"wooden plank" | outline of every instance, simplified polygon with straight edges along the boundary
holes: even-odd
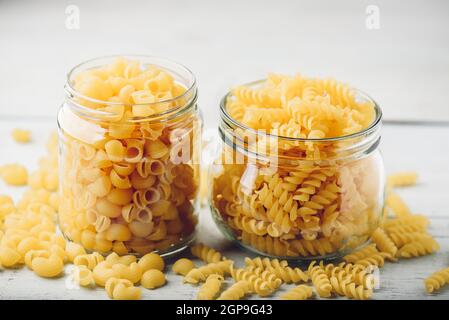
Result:
[[[381,271],[380,276],[381,285],[374,295],[374,299],[449,299],[449,290],[443,290],[439,295],[427,295],[423,287],[423,279],[438,269],[449,266],[449,220],[446,201],[447,191],[445,184],[449,175],[446,167],[449,154],[449,127],[391,126],[387,125],[384,129],[382,148],[389,172],[408,170],[417,170],[421,177],[419,185],[412,188],[405,188],[399,191],[414,212],[419,212],[431,216],[431,226],[430,231],[441,245],[441,252],[430,256],[387,264]],[[68,276],[57,279],[43,279],[36,276],[26,268],[17,270],[0,270],[0,299],[107,299],[103,289],[78,289],[68,282]],[[53,121],[35,121],[26,120],[0,120],[0,136],[4,137],[0,143],[0,164],[17,161],[26,165],[31,170],[35,168],[39,157],[45,154],[45,141],[55,126]],[[243,258],[250,254],[242,251],[224,239],[211,219],[209,209],[203,208],[200,215],[199,240],[224,252],[225,256],[234,260],[238,266],[243,265]],[[144,299],[195,299],[198,288],[182,284],[182,278],[169,272],[167,285],[156,291],[144,290]],[[17,145],[10,137],[10,131],[16,127],[29,128],[33,133],[33,143],[26,145]],[[25,189],[9,187],[0,181],[0,193],[12,194],[16,200]],[[288,290],[288,285],[281,290]]]

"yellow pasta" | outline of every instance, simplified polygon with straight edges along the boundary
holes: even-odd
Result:
[[[218,298],[217,300],[238,300],[245,296],[250,290],[250,286],[248,282],[244,280],[242,280],[235,283],[229,288],[222,293]]]
[[[142,275],[141,284],[144,288],[149,289],[155,289],[162,286],[166,283],[165,275],[159,270],[155,269],[151,269],[147,271]]]
[[[0,167],[0,176],[7,184],[15,186],[23,186],[27,184],[28,178],[28,173],[27,169],[23,166],[19,164],[9,164],[1,166]]]
[[[39,276],[48,278],[55,277],[59,276],[63,271],[64,264],[61,258],[55,254],[51,254],[48,258],[42,257],[37,257],[32,260],[31,265],[32,270]]]
[[[185,276],[188,272],[196,267],[193,261],[190,260],[186,258],[183,258],[179,259],[173,264],[172,269],[173,272],[180,275]]]
[[[215,274],[213,274],[208,276],[205,282],[201,287],[198,292],[197,299],[200,300],[212,300],[215,298],[219,291],[221,287],[224,280],[223,276]]]
[[[111,299],[120,300],[139,300],[141,297],[141,289],[133,286],[132,282],[128,280],[124,279],[110,278],[105,285],[105,289],[108,295]]]
[[[206,265],[199,268],[195,268],[191,270],[186,274],[184,278],[184,282],[195,284],[199,282],[204,282],[209,275],[213,274],[217,274],[223,276],[231,273],[231,267],[233,262],[229,260],[226,260],[215,263],[210,263]]]
[[[31,131],[23,129],[15,128],[11,133],[12,136],[15,141],[19,143],[27,143],[31,141]]]
[[[286,300],[304,300],[308,299],[313,296],[313,291],[311,287],[309,286],[304,285],[300,285],[296,287],[295,287],[287,292],[281,296],[281,299]]]
[[[160,271],[164,271],[165,265],[164,260],[158,254],[154,253],[150,253],[143,256],[143,257],[139,259],[138,263],[141,268],[143,273],[151,269],[155,269]]]
[[[221,254],[212,248],[208,247],[201,243],[200,243],[191,247],[191,253],[202,260],[207,263],[214,263],[218,262],[223,259],[222,258]]]
[[[193,146],[199,140],[199,117],[193,103],[196,99],[196,87],[191,85],[188,70],[183,77],[173,77],[171,73],[178,74],[170,67],[123,58],[113,58],[109,63],[86,69],[82,66],[74,69],[67,85],[73,94],[69,96],[60,113],[61,135],[61,200],[58,207],[61,230],[71,241],[81,244],[87,249],[108,253],[112,251],[142,255],[155,250],[160,251],[173,250],[174,244],[190,242],[197,222],[195,203],[199,178],[197,160],[199,153]],[[40,175],[33,176],[32,185],[54,189],[54,174],[48,176],[47,183],[42,182]],[[90,115],[76,113],[72,105],[81,105]],[[184,112],[177,113],[177,107]],[[183,150],[188,154],[184,157]]]
[[[81,286],[86,287],[92,286],[95,283],[93,278],[92,271],[85,266],[83,265],[79,265],[74,271],[74,275],[73,275],[75,283],[76,283]]]
[[[449,268],[444,268],[433,273],[427,278],[424,281],[425,286],[426,290],[428,293],[432,293],[439,290],[444,286],[449,283]]]
[[[418,176],[416,172],[400,172],[402,173],[397,173],[389,175],[388,178],[388,185],[391,187],[395,187],[412,186],[416,184]]]

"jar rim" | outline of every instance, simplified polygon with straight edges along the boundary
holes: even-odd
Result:
[[[324,138],[300,138],[277,135],[272,133],[262,132],[256,129],[249,127],[233,118],[228,112],[226,106],[227,99],[232,95],[232,91],[230,91],[220,100],[220,112],[221,118],[228,122],[227,123],[256,135],[262,135],[271,138],[282,139],[286,141],[309,142],[318,142],[322,143],[331,142],[339,142],[359,137],[374,132],[380,125],[382,120],[383,114],[381,109],[377,102],[373,98],[363,91],[356,88],[350,87],[356,92],[374,104],[375,117],[371,124],[363,130],[347,135]],[[254,86],[262,83],[267,80],[265,79],[258,80],[243,84],[243,86]]]
[[[109,105],[110,106],[137,106],[139,105],[154,106],[165,103],[170,103],[175,102],[180,99],[188,97],[190,94],[194,100],[197,94],[196,91],[197,81],[193,72],[184,65],[173,60],[151,55],[131,54],[125,54],[121,55],[108,55],[91,58],[80,63],[71,68],[66,77],[66,83],[64,87],[65,93],[71,97],[77,97],[93,103]],[[91,63],[105,59],[117,59],[115,58],[133,59],[137,59],[143,64],[153,65],[171,72],[165,67],[157,63],[157,62],[170,64],[182,70],[189,78],[189,84],[186,88],[185,92],[172,98],[150,103],[135,103],[131,104],[120,102],[109,101],[96,99],[82,94],[74,88],[71,82],[76,71],[85,66]],[[95,113],[102,116],[114,116],[113,112],[104,111],[98,110],[77,104],[77,108],[90,114]],[[171,108],[167,110],[144,118],[160,117],[174,112],[185,107],[185,105],[182,105]],[[142,63],[143,59],[155,60],[155,63]],[[100,64],[95,67],[99,67],[106,64]]]

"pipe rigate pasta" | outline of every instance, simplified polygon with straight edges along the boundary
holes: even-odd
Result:
[[[449,268],[444,268],[433,273],[427,278],[424,281],[425,287],[427,292],[429,293],[433,293],[434,291],[438,291],[442,287],[449,283]]]
[[[155,253],[148,253],[139,259],[138,263],[142,270],[142,272],[145,272],[151,269],[156,269],[160,271],[164,271],[165,265],[163,258],[159,255]]]
[[[246,294],[250,292],[250,285],[247,281],[243,280],[242,280],[235,283],[229,288],[226,290],[219,296],[217,300],[238,300],[245,296]]]
[[[95,252],[91,254],[89,254],[79,255],[75,257],[73,261],[75,265],[83,265],[87,267],[88,269],[93,270],[100,262],[104,261],[104,257],[100,254],[96,252]]]
[[[48,278],[55,277],[59,276],[63,271],[64,265],[62,260],[58,255],[52,254],[48,257],[35,257],[31,262],[31,267],[34,272],[39,276]]]
[[[28,178],[28,172],[26,168],[22,165],[18,164],[8,164],[6,165],[0,166],[0,178],[2,178],[7,184],[15,186],[23,186],[27,184]]]
[[[193,261],[190,260],[186,258],[183,258],[179,259],[173,264],[172,269],[173,272],[180,275],[184,276],[189,273],[188,272],[196,267]]]
[[[189,271],[184,278],[184,282],[195,284],[199,282],[204,282],[208,276],[212,274],[216,274],[224,276],[225,275],[230,274],[231,268],[233,262],[230,260],[225,260],[215,263],[210,263],[204,266],[197,268],[195,268]]]
[[[141,284],[144,288],[149,289],[155,289],[162,286],[166,283],[165,275],[160,271],[155,269],[151,269],[143,273],[141,280]]]
[[[141,255],[155,251],[171,251],[185,245],[192,240],[197,222],[196,200],[199,182],[199,151],[197,147],[201,130],[200,119],[196,103],[197,97],[194,77],[186,68],[161,59],[139,57],[140,62],[131,58],[112,57],[89,61],[97,66],[82,64],[71,71],[66,88],[70,91],[59,113],[58,119],[61,130],[61,201],[58,212],[61,230],[69,240],[83,245],[85,249],[109,253],[116,250]],[[85,111],[79,114],[76,106],[82,106]],[[33,181],[36,185],[41,184],[37,176]],[[158,202],[169,204],[164,209]],[[127,65],[123,68],[115,69],[117,65]]]
[[[197,299],[200,300],[213,300],[216,296],[220,290],[221,287],[224,280],[223,276],[217,274],[213,274],[208,276],[205,282],[200,288],[198,292]]]
[[[96,284],[96,285],[104,287],[107,281],[112,278],[119,278],[120,276],[117,269],[114,269],[112,264],[111,264],[106,261],[102,261],[94,267],[93,272],[93,277]]]
[[[279,297],[283,300],[305,300],[311,298],[313,294],[313,290],[312,287],[305,285],[300,285],[291,289]]]
[[[27,143],[31,141],[31,131],[29,130],[17,128],[16,128],[12,130],[11,135],[16,142],[19,143]]]
[[[138,287],[134,287],[132,283],[128,280],[115,278],[110,278],[105,285],[105,289],[108,295],[111,299],[120,300],[139,300],[141,297],[141,289]]]
[[[218,262],[223,259],[221,253],[212,248],[209,247],[201,243],[200,243],[191,247],[191,252],[194,256],[199,258],[206,263],[213,263]]]
[[[93,276],[92,271],[85,266],[83,265],[78,265],[73,272],[73,276],[74,282],[81,286],[86,287],[88,287],[94,285],[95,283]]]

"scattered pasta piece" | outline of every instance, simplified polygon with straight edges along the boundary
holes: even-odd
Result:
[[[313,296],[313,292],[312,287],[305,285],[300,285],[296,287],[295,287],[284,294],[281,297],[282,300],[304,300],[308,299]]]
[[[385,252],[390,254],[391,256],[395,256],[397,252],[398,249],[394,243],[388,236],[383,229],[379,228],[377,228],[373,233],[371,237],[372,241],[376,244],[376,246],[381,252]]]
[[[28,178],[28,173],[27,169],[23,166],[19,164],[9,164],[0,167],[0,176],[7,184],[15,186],[23,186],[27,184]]]
[[[14,140],[19,143],[27,143],[31,141],[31,131],[23,129],[15,128],[11,133],[11,134]]]
[[[178,274],[184,276],[191,270],[195,268],[195,266],[194,262],[189,259],[185,258],[180,258],[182,259],[179,259],[174,263],[172,267],[172,271],[176,274]]]
[[[245,296],[246,294],[250,292],[250,285],[247,281],[243,280],[242,280],[235,283],[229,288],[226,290],[219,296],[217,300],[238,300]]]
[[[205,282],[201,287],[199,290],[197,297],[198,300],[213,300],[219,292],[224,279],[222,275],[213,274],[208,276]]]
[[[448,284],[449,284],[449,268],[445,268],[435,272],[425,279],[424,282],[426,290],[428,293],[432,293],[439,290],[444,286]]]
[[[105,289],[108,295],[111,299],[118,300],[137,300],[141,299],[141,289],[133,286],[133,283],[128,280],[124,279],[110,278],[105,285]]]
[[[393,187],[397,187],[412,186],[416,184],[418,177],[417,173],[415,172],[402,172],[400,173],[392,174],[388,176],[388,186]]]
[[[204,244],[200,243],[191,247],[191,252],[194,256],[199,258],[206,263],[213,263],[218,262],[222,260],[222,256],[219,252],[214,249],[204,245]]]
[[[149,289],[154,289],[158,288],[162,286],[166,283],[165,275],[159,270],[153,269],[151,269],[147,271],[142,275],[141,284],[144,288]]]
[[[189,271],[184,278],[184,282],[190,283],[192,284],[196,284],[200,282],[204,282],[209,275],[213,274],[217,274],[223,276],[231,273],[231,267],[233,263],[231,260],[225,260],[215,263],[210,263],[204,266],[197,268],[195,268]]]
[[[150,253],[143,256],[143,257],[139,259],[138,263],[142,270],[142,272],[145,272],[151,269],[155,269],[160,271],[164,271],[165,265],[164,261],[161,256],[155,253]]]

